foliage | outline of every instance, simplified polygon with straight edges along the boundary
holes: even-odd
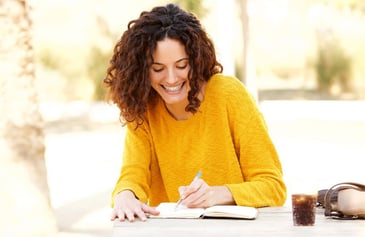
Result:
[[[93,99],[98,100],[103,100],[105,97],[105,89],[103,86],[103,80],[105,77],[108,64],[108,61],[111,57],[111,52],[104,52],[103,50],[98,47],[94,45],[94,46],[91,47],[90,51],[90,55],[88,61],[88,75],[90,79],[93,83],[94,87]]]
[[[365,1],[363,0],[322,0],[325,4],[329,5],[333,5],[338,8],[340,9],[349,8],[354,10],[356,9],[362,11],[364,14],[365,12]]]
[[[324,33],[324,31],[334,31],[335,27],[330,27],[327,29],[322,29],[323,32],[317,32],[317,38],[318,44],[317,55],[314,67],[316,72],[318,87],[321,92],[328,92],[335,83],[338,84],[342,92],[348,92],[351,90],[350,85],[353,63],[353,59],[347,56],[345,51],[336,37],[333,32],[327,32],[327,37]],[[365,0],[317,0],[327,6],[335,8],[340,11],[347,10],[365,14]]]
[[[59,68],[61,64],[60,60],[54,55],[50,49],[46,48],[43,48],[39,50],[39,58],[41,63],[46,67],[54,70]]]
[[[350,88],[351,70],[351,60],[346,54],[344,50],[341,46],[338,40],[331,34],[324,36],[318,33],[318,45],[317,56],[315,62],[315,69],[319,91],[323,93],[330,93],[331,87],[337,82],[343,92],[348,92]]]

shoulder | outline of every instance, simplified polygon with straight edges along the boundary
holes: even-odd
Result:
[[[238,100],[242,102],[242,100],[252,100],[251,96],[246,88],[242,82],[237,78],[233,76],[224,75],[222,74],[216,74],[212,76],[208,82],[207,87],[207,93],[211,94],[216,98],[221,96],[222,97],[226,98],[228,100]]]
[[[214,104],[214,106],[226,111],[230,116],[228,116],[237,120],[248,119],[253,114],[257,113],[258,109],[257,104],[253,96],[248,91],[243,83],[235,77],[219,74],[215,74],[208,82],[206,92],[209,103]]]
[[[219,73],[212,76],[209,80],[212,85],[217,86],[230,88],[232,89],[238,87],[242,87],[243,85],[241,81],[237,78],[236,77],[222,74]]]

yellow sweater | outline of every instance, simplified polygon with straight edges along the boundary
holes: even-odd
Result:
[[[255,103],[241,82],[235,78],[217,74],[210,79],[207,84],[204,99],[197,113],[188,120],[178,121],[171,117],[167,111],[162,101],[147,112],[147,120],[136,131],[133,124],[127,125],[122,167],[120,177],[111,196],[113,201],[116,194],[127,189],[132,190],[140,200],[154,206],[164,201],[177,201],[179,197],[178,187],[182,185],[188,185],[200,169],[202,173],[202,177],[210,186],[226,185],[230,190],[237,205],[242,205],[258,207],[283,205],[286,198],[286,187],[283,181],[281,164],[276,151],[268,134],[264,120]]]

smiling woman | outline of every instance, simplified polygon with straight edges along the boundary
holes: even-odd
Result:
[[[180,120],[187,119],[192,115],[190,111],[185,111],[185,108],[188,103],[187,95],[190,90],[188,79],[188,74],[190,69],[189,62],[184,45],[177,40],[167,38],[157,43],[157,47],[153,55],[153,63],[149,74],[152,88],[159,94],[165,103],[169,112],[175,119]]]
[[[286,197],[286,187],[283,181],[281,164],[274,146],[268,134],[265,122],[253,99],[244,86],[237,78],[222,75],[223,68],[216,58],[214,45],[195,16],[173,4],[170,4],[142,12],[139,18],[131,21],[116,46],[104,81],[108,88],[108,98],[118,106],[123,123],[127,127],[121,173],[112,194],[112,219],[135,221],[135,216],[145,221],[148,215],[158,215],[159,211],[152,207],[164,202],[175,202],[181,199],[181,204],[188,207],[208,207],[216,205],[234,205],[260,207],[282,205]],[[198,170],[205,175],[190,183]]]
[[[160,70],[164,69],[171,73],[171,66],[157,60],[171,60],[167,63],[176,63],[175,68],[183,71],[187,71],[189,75],[189,90],[187,98],[188,102],[183,110],[192,113],[196,113],[201,101],[198,97],[201,92],[201,88],[204,84],[212,75],[222,72],[223,68],[217,60],[213,43],[202,28],[200,21],[192,14],[183,11],[170,3],[169,8],[165,7],[157,7],[153,9],[152,14],[148,12],[142,12],[139,19],[129,22],[128,27],[115,47],[115,53],[112,58],[112,63],[108,70],[108,74],[105,82],[110,88],[109,99],[117,103],[121,110],[121,117],[128,122],[135,122],[139,123],[143,121],[147,106],[156,103],[159,97],[157,92],[151,88],[151,80],[150,76],[154,75]],[[117,80],[114,73],[121,73],[117,76],[125,80]],[[176,41],[175,44],[167,43],[172,40]],[[124,90],[124,93],[120,93],[114,90]],[[179,63],[176,60],[187,59]],[[124,70],[118,70],[122,64]],[[164,47],[169,45],[169,49]],[[183,70],[184,66],[189,66]],[[177,58],[180,54],[181,58]],[[138,99],[134,98],[138,95]]]

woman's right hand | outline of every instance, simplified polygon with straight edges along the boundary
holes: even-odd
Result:
[[[135,196],[133,192],[129,190],[124,190],[115,196],[114,203],[114,207],[111,214],[111,220],[119,219],[121,221],[125,221],[126,219],[131,222],[135,221],[135,217],[137,217],[141,220],[146,222],[147,218],[146,214],[158,215],[159,211],[138,200]]]

